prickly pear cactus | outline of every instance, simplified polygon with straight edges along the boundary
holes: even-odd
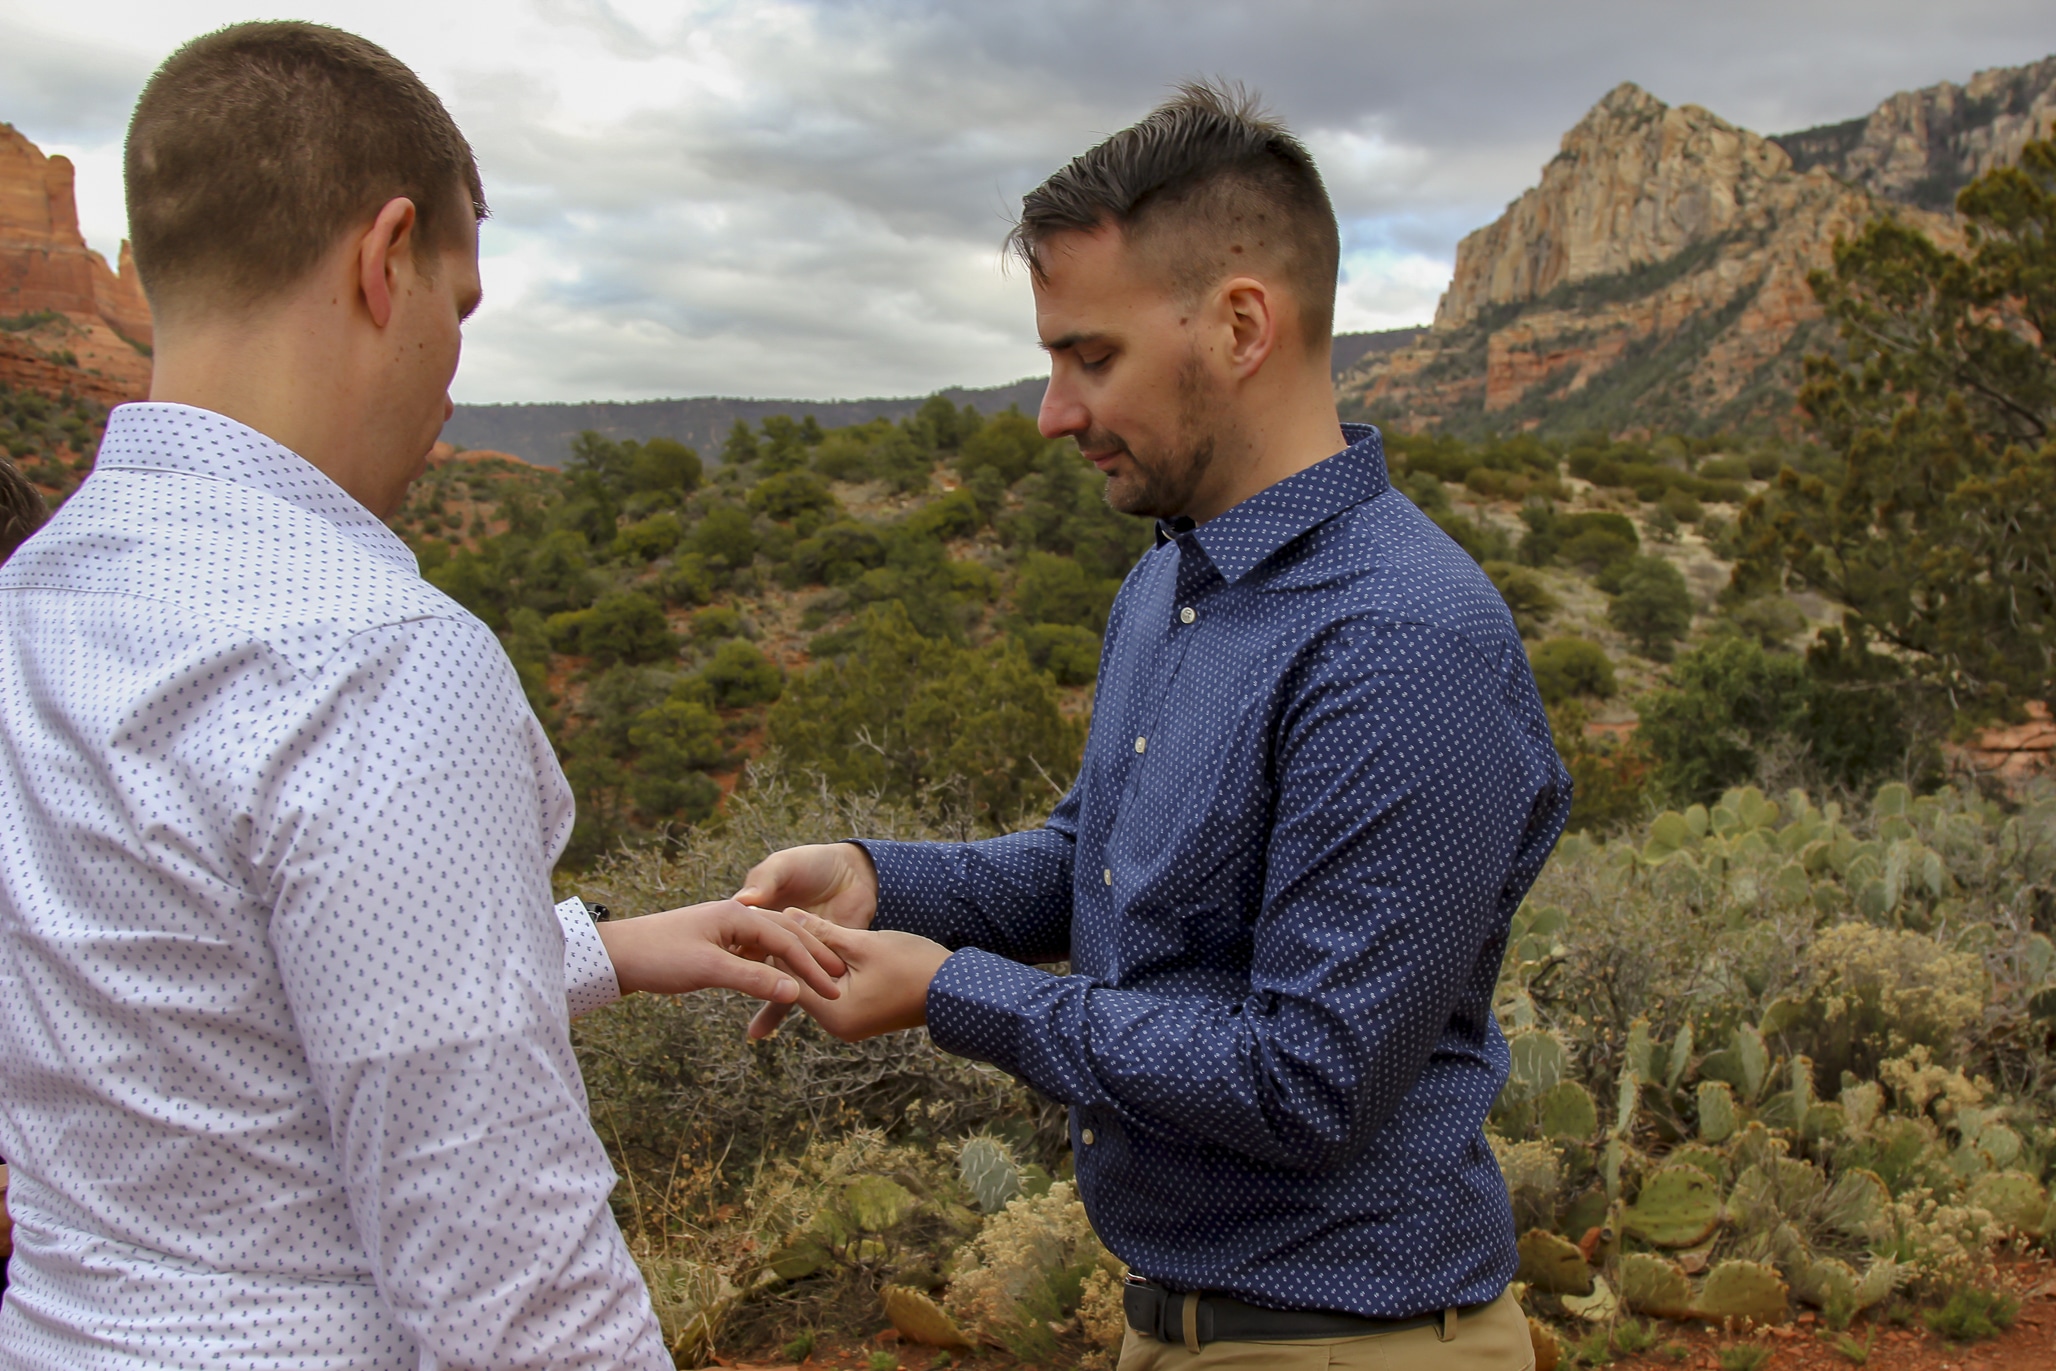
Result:
[[[1867,1238],[1884,1236],[1877,1228],[1886,1221],[1891,1195],[1883,1181],[1876,1173],[1866,1169],[1852,1167],[1839,1172],[1819,1210],[1820,1221],[1829,1229],[1851,1237]]]
[[[888,1284],[881,1289],[880,1296],[882,1306],[893,1327],[905,1341],[952,1350],[969,1351],[973,1344],[945,1310],[926,1292],[902,1285]]]
[[[1792,1292],[1800,1301],[1821,1309],[1840,1307],[1854,1311],[1859,1280],[1853,1268],[1839,1259],[1827,1257],[1796,1264],[1792,1270]]]
[[[1003,1209],[1008,1201],[1021,1192],[1023,1171],[1004,1142],[989,1136],[978,1136],[967,1141],[961,1149],[958,1160],[959,1176],[983,1212],[996,1213]]]
[[[1677,1264],[1663,1257],[1649,1253],[1631,1253],[1622,1259],[1619,1273],[1622,1300],[1632,1312],[1651,1316],[1679,1319],[1690,1317],[1692,1309],[1692,1294],[1688,1278]]]
[[[1561,1236],[1543,1229],[1532,1229],[1520,1236],[1518,1247],[1520,1259],[1519,1278],[1540,1290],[1555,1294],[1588,1295],[1593,1289],[1593,1272],[1577,1246]]]
[[[1698,1244],[1711,1234],[1720,1221],[1722,1206],[1720,1191],[1712,1177],[1695,1165],[1665,1166],[1648,1178],[1634,1203],[1622,1212],[1623,1227],[1628,1235],[1656,1247],[1685,1248]]]
[[[1995,1219],[2030,1238],[2043,1237],[2043,1222],[2049,1207],[2049,1197],[2039,1180],[2031,1174],[2020,1171],[2001,1171],[1978,1176],[1967,1191],[1968,1203],[1989,1210]]]
[[[1707,1277],[1694,1307],[1695,1316],[1717,1322],[1724,1319],[1745,1320],[1760,1324],[1778,1324],[1786,1321],[1789,1314],[1788,1290],[1785,1282],[1772,1267],[1752,1261],[1728,1260],[1717,1264]]]
[[[1551,1140],[1585,1141],[1597,1132],[1598,1121],[1595,1103],[1585,1087],[1573,1081],[1562,1081],[1547,1091],[1536,1101],[1536,1116],[1542,1137]]]
[[[1740,1128],[1740,1117],[1735,1104],[1731,1086],[1725,1081],[1702,1080],[1697,1087],[1698,1129],[1700,1140],[1711,1145],[1727,1141]]]

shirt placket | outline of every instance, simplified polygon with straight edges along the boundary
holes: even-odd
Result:
[[[1108,811],[1101,852],[1109,853],[1123,812],[1142,782],[1141,769],[1148,759],[1149,740],[1171,699],[1172,692],[1200,620],[1200,605],[1223,580],[1191,532],[1178,536],[1179,563],[1169,621],[1153,628],[1159,636],[1150,671],[1137,673],[1136,688],[1146,693],[1127,713],[1140,729],[1128,743],[1132,750],[1123,769],[1119,801]],[[1117,879],[1109,856],[1101,877],[1113,903],[1118,903]]]

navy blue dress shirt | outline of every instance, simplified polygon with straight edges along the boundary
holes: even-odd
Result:
[[[1510,1202],[1482,1127],[1509,1067],[1491,1001],[1511,914],[1537,875],[1567,819],[1572,793],[1508,608],[1478,566],[1389,482],[1376,429],[1347,425],[1350,447],[1197,527],[1169,526],[1127,579],[1111,611],[1081,775],[1043,829],[963,844],[866,843],[879,875],[878,925],[920,933],[956,949],[931,984],[928,1029],[943,1049],[995,1064],[1069,1106],[1080,1194],[1103,1241],[1138,1273],[1174,1288],[1227,1293],[1259,1305],[1399,1318],[1496,1298],[1517,1268]],[[1069,958],[1068,976],[1022,964]]]

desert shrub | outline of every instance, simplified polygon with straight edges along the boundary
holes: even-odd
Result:
[[[1060,686],[1080,686],[1092,683],[1096,678],[1101,649],[1101,639],[1090,630],[1073,625],[1050,623],[1035,623],[1022,628],[1019,635],[1031,663],[1039,669],[1047,671]]]
[[[742,617],[734,608],[727,606],[712,606],[695,613],[691,622],[691,636],[697,642],[710,642],[742,636],[744,628]]]
[[[1430,511],[1430,518],[1469,555],[1481,564],[1488,561],[1506,562],[1512,556],[1512,542],[1504,532],[1492,524],[1447,511]]]
[[[747,567],[755,557],[759,539],[748,512],[737,505],[722,502],[712,505],[688,536],[688,546],[712,564],[732,569]]]
[[[968,480],[980,469],[993,470],[1005,486],[1011,486],[1031,472],[1047,444],[1040,434],[1034,419],[1011,408],[990,418],[963,443],[957,466]]]
[[[741,639],[724,641],[701,674],[712,692],[715,703],[724,708],[739,708],[768,703],[779,698],[784,686],[784,673],[753,644]]]
[[[1015,583],[1014,599],[1018,612],[1031,624],[1071,625],[1096,633],[1103,631],[1118,582],[1092,578],[1077,561],[1041,552],[1032,552],[1023,557]]]
[[[1662,662],[1670,660],[1676,643],[1684,637],[1691,627],[1693,607],[1682,573],[1667,559],[1652,556],[1635,558],[1619,580],[1619,589],[1609,609],[1609,621],[1651,659]]]
[[[1738,604],[1726,610],[1716,624],[1716,630],[1736,633],[1754,640],[1765,649],[1774,651],[1786,648],[1807,626],[1806,618],[1796,605],[1782,595],[1765,595]]]
[[[2006,1292],[1966,1285],[1954,1291],[1943,1306],[1926,1314],[1925,1321],[1929,1328],[1953,1341],[1963,1342],[1996,1337],[2012,1327],[2019,1312],[2019,1300]]]
[[[676,515],[666,511],[620,529],[611,548],[611,555],[618,559],[647,562],[668,554],[675,549],[684,534]]]
[[[803,470],[790,470],[767,477],[751,488],[747,501],[748,508],[775,521],[790,522],[809,514],[832,515],[838,511],[839,503],[821,477]]]
[[[1803,954],[1799,979],[1789,992],[1778,1032],[1794,1051],[1804,1051],[1827,1079],[1838,1079],[1845,1069],[1869,1079],[1885,1057],[1899,1056],[1915,1046],[1944,1050],[1953,1059],[1956,1037],[1980,1018],[1988,996],[1983,964],[1975,955],[1952,950],[1912,930],[1877,927],[1863,922],[1848,922],[1821,930]]]
[[[602,666],[616,663],[639,664],[663,661],[675,655],[677,646],[661,607],[647,596],[631,590],[603,596],[577,618],[577,647],[580,652]]]
[[[1537,686],[1546,705],[1554,706],[1575,697],[1611,698],[1617,690],[1612,661],[1598,644],[1577,637],[1559,637],[1540,644],[1529,656]]]
[[[771,738],[795,765],[817,770],[839,787],[916,801],[946,788],[991,826],[1003,826],[1026,809],[1048,807],[1075,772],[1082,743],[1082,728],[1062,713],[1051,678],[1032,665],[1018,640],[1007,638],[973,650],[918,633],[903,604],[890,603],[868,610],[839,652],[795,678],[770,717]]]
[[[1551,617],[1561,608],[1561,604],[1536,572],[1509,562],[1495,560],[1483,563],[1483,569],[1504,598],[1522,637],[1535,637]]]
[[[1051,1360],[1060,1351],[1052,1328],[1070,1318],[1080,1305],[1088,1278],[1102,1270],[1111,1276],[1121,1268],[1096,1237],[1071,1182],[1059,1182],[1043,1196],[1011,1200],[956,1257],[945,1307],[967,1332],[1024,1360]]]

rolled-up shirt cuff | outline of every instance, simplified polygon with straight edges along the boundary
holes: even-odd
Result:
[[[946,1052],[990,1063],[1018,1076],[1022,1074],[1024,1038],[1029,1035],[1047,997],[1058,990],[1059,977],[983,950],[967,948],[953,953],[938,970],[930,984],[926,1001],[927,1028],[934,1043]]]
[[[615,970],[591,914],[581,899],[574,897],[558,903],[554,910],[563,928],[565,948],[565,988],[570,1017],[574,1019],[622,998]]]

